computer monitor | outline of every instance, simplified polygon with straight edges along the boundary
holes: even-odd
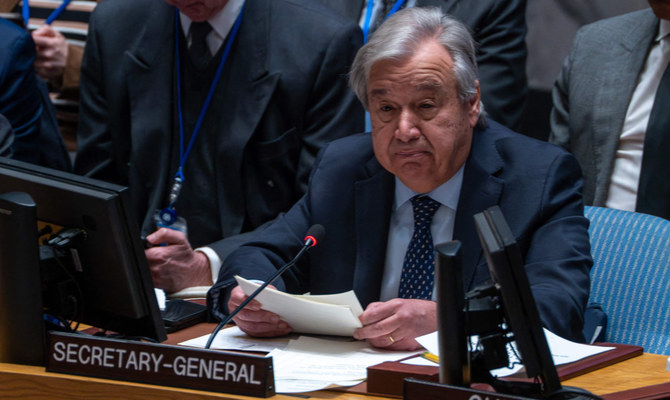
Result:
[[[561,385],[546,338],[524,266],[522,255],[514,237],[499,207],[495,206],[473,216],[492,279],[502,298],[502,307],[507,325],[513,333],[515,342],[528,377],[541,379],[541,386],[542,396],[561,391]]]
[[[1,312],[0,335],[0,362],[34,365],[44,365],[45,336],[42,315],[42,302],[39,265],[39,252],[37,240],[11,241],[7,238],[20,237],[37,238],[36,209],[34,202],[28,194],[19,192],[0,193],[0,308]],[[34,221],[28,225],[26,221]]]
[[[129,190],[125,187],[0,157],[0,193],[19,192],[29,194],[36,206],[36,217],[42,232],[50,228],[51,234],[42,237],[40,244],[41,281],[33,284],[42,286],[44,306],[48,309],[63,313],[68,307],[76,309],[76,321],[106,330],[129,336],[146,337],[160,342],[167,339],[138,227],[129,205]],[[20,234],[1,238],[0,252],[18,246],[25,241],[39,240],[29,235]],[[0,269],[21,268],[20,262],[4,262]],[[48,246],[43,241],[46,236],[52,236],[52,244]],[[31,262],[27,254],[26,262]]]

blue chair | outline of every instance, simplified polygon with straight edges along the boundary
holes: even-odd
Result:
[[[607,316],[608,324],[604,341],[616,343],[640,345],[646,352],[660,354],[670,355],[670,221],[654,216],[638,213],[592,206],[586,206],[585,215],[591,222],[589,230],[594,264],[591,274],[591,286],[590,303],[599,303]]]

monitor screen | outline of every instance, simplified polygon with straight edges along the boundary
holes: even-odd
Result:
[[[512,330],[517,347],[528,377],[541,379],[543,392],[551,393],[561,389],[561,385],[543,329],[539,315],[526,273],[522,256],[517,243],[499,207],[494,206],[474,216],[477,229],[487,261],[489,270],[493,281],[499,292],[502,299],[502,306],[508,328]]]
[[[138,228],[129,206],[129,190],[125,187],[0,157],[0,193],[17,192],[27,193],[35,202],[37,224],[41,231],[40,248],[41,280],[45,308],[63,312],[68,308],[75,308],[76,321],[129,336],[138,336],[160,341],[167,339]],[[1,246],[8,248],[37,238],[15,235],[3,239]],[[52,243],[46,247],[44,240],[48,236]],[[19,266],[1,265],[3,269]],[[65,283],[60,279],[64,276],[68,277]]]

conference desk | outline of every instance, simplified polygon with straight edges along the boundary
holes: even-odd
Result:
[[[136,383],[47,372],[41,367],[0,363],[0,397],[4,399],[52,399],[56,400],[125,399],[131,400],[164,399],[194,400],[217,399],[255,399],[252,397]],[[564,381],[563,385],[580,387],[602,396],[617,392],[670,382],[670,372],[665,370],[668,357],[646,353],[640,356]],[[348,400],[383,400],[389,397],[327,390],[304,394],[288,395],[279,394],[271,398],[278,400],[293,400],[301,398]],[[214,324],[203,324],[169,335],[167,344],[175,344],[192,337],[211,332]]]

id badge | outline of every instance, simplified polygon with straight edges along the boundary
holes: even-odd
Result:
[[[153,220],[156,227],[156,229],[163,227],[183,232],[185,236],[188,236],[187,228],[187,224],[186,220],[182,217],[177,216],[176,211],[170,208],[167,208],[162,210],[157,210],[154,214]]]

